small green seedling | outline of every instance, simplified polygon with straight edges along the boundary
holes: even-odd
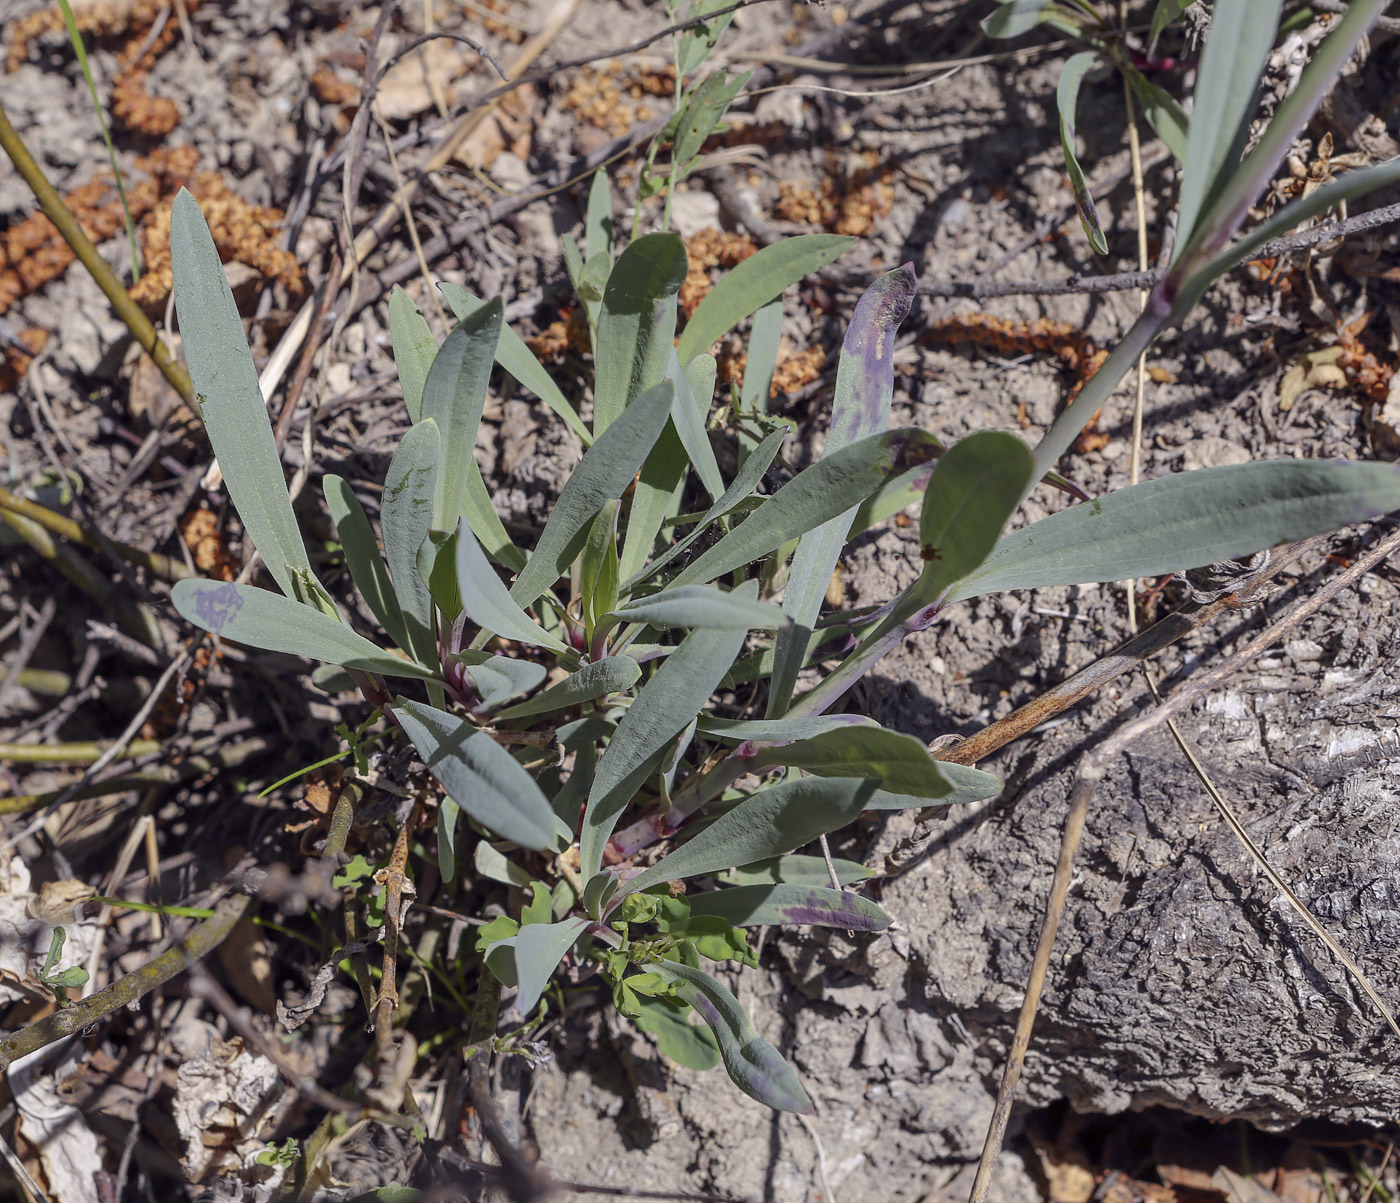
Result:
[[[1177,256],[1138,322],[1034,450],[1009,431],[980,430],[948,448],[919,428],[889,428],[895,337],[916,296],[911,265],[880,275],[855,307],[841,348],[825,454],[793,475],[775,467],[788,429],[762,412],[777,346],[775,308],[785,288],[835,259],[851,240],[812,234],[766,246],[722,279],[681,329],[676,297],[688,267],[682,240],[663,229],[616,246],[609,181],[598,174],[589,198],[585,245],[565,252],[592,331],[591,419],[570,400],[503,320],[503,304],[442,285],[458,323],[440,346],[402,290],[388,307],[409,426],[388,467],[376,528],[350,481],[326,475],[322,487],[352,581],[386,635],[376,642],[354,630],[312,567],[297,527],[241,322],[204,219],[188,192],[176,198],[171,225],[176,304],[201,410],[233,503],[276,588],[186,579],[173,588],[174,607],[197,627],[235,641],[338,665],[441,783],[436,846],[444,880],[471,871],[524,892],[520,917],[495,919],[477,932],[484,970],[515,991],[513,1006],[528,1017],[563,963],[572,982],[594,980],[679,1063],[723,1066],[740,1089],[776,1109],[811,1109],[795,1069],[755,1031],[733,994],[706,966],[753,964],[746,929],[775,923],[879,931],[891,917],[851,889],[852,866],[824,867],[798,850],[870,811],[951,805],[996,795],[995,776],[936,760],[920,740],[835,709],[854,683],[900,642],[971,597],[1007,590],[1147,577],[1241,556],[1400,508],[1400,468],[1389,464],[1276,460],[1184,473],[1119,490],[1006,534],[1007,523],[1149,343],[1260,242],[1338,202],[1400,178],[1394,161],[1332,182],[1231,244],[1244,215],[1380,5],[1357,0],[1244,161],[1237,152],[1253,106],[1233,100],[1189,133]],[[577,434],[585,448],[531,546],[518,546],[497,515],[473,455],[490,381],[497,366]],[[875,613],[821,615],[831,572],[848,541],[910,505],[919,505],[920,573]],[[752,317],[739,427],[725,422],[734,405],[716,401],[714,341]],[[1235,68],[1227,41],[1252,2],[1220,0],[1199,76],[1197,108]],[[723,702],[724,691],[754,681],[767,689],[763,718]],[[643,868],[638,854],[663,841],[669,849]],[[678,131],[673,165],[695,150]]]
[[[52,992],[61,1007],[69,1006],[67,990],[80,988],[89,982],[89,972],[80,966],[73,966],[60,970],[56,968],[61,958],[67,932],[63,926],[56,926],[53,931],[49,949],[43,966],[39,972],[39,981]]]

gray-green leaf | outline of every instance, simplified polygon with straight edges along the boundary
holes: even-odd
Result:
[[[621,814],[643,782],[657,768],[670,743],[708,703],[711,694],[743,646],[746,630],[698,630],[693,631],[666,659],[638,695],[610,740],[589,794],[581,835],[581,874],[585,880],[600,871],[605,846]],[[751,599],[756,592],[756,582],[742,588]]]
[[[193,196],[182,187],[173,204],[170,235],[175,302],[189,368],[203,420],[227,488],[249,538],[283,593],[292,598],[299,594],[293,578],[300,572],[314,579],[293,511],[258,377],[233,295],[205,220]]]
[[[557,821],[548,800],[528,772],[488,734],[477,730],[458,716],[400,697],[390,708],[429,769],[460,809],[496,836],[536,850],[552,850],[557,842]]]
[[[664,961],[648,966],[651,971],[683,984],[680,994],[708,1023],[718,1042],[726,1071],[737,1086],[756,1100],[775,1109],[808,1114],[814,1109],[795,1071],[776,1049],[758,1035],[738,1001],[726,987],[705,972],[677,962]]]
[[[191,623],[209,632],[252,647],[310,658],[364,672],[429,680],[438,679],[429,668],[395,656],[371,643],[328,614],[262,589],[246,585],[189,579],[176,583],[170,596],[177,611]]]
[[[1393,464],[1329,462],[1284,459],[1204,469],[1148,481],[1072,507],[1003,538],[981,568],[954,586],[949,600],[959,600],[1005,590],[1147,577],[1245,556],[1287,540],[1305,538],[1400,508],[1400,468]]]

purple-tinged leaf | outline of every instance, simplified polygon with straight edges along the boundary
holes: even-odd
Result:
[[[182,617],[206,631],[252,647],[310,658],[364,672],[436,680],[436,674],[426,667],[392,655],[361,636],[332,616],[267,590],[234,583],[189,579],[178,582],[172,590],[172,602]]]
[[[758,1035],[737,999],[724,985],[705,972],[677,962],[663,961],[648,967],[668,980],[681,983],[679,995],[703,1017],[715,1035],[726,1071],[740,1089],[758,1101],[775,1109],[811,1115],[813,1107],[795,1071],[777,1049]]]
[[[829,455],[859,439],[879,433],[888,426],[894,379],[895,336],[916,295],[917,282],[911,262],[878,278],[860,298],[843,342],[833,400],[831,425],[825,451]],[[774,719],[786,712],[806,654],[809,639],[856,512],[856,506],[803,534],[794,554],[782,606],[791,626],[777,634],[773,672],[767,700],[767,716]]]

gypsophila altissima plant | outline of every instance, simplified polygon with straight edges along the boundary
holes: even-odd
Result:
[[[239,316],[197,203],[182,192],[171,219],[176,304],[203,415],[231,497],[276,589],[189,579],[174,587],[175,608],[197,627],[229,639],[341,666],[441,783],[436,842],[444,878],[473,873],[523,887],[528,904],[477,929],[482,960],[529,1017],[564,962],[575,980],[600,975],[617,1006],[685,1066],[723,1065],[739,1088],[776,1109],[810,1108],[796,1071],[756,1030],[707,962],[756,963],[744,931],[760,924],[817,924],[868,932],[891,922],[881,907],[849,889],[865,871],[798,851],[867,811],[957,804],[997,794],[1001,782],[987,773],[937,761],[919,740],[833,708],[893,647],[972,597],[1006,590],[1141,578],[1231,559],[1400,507],[1400,468],[1367,462],[1262,461],[1159,478],[1070,507],[1007,535],[1007,524],[1153,337],[1186,314],[1213,280],[1267,239],[1334,204],[1400,178],[1396,161],[1337,179],[1232,243],[1244,216],[1382,3],[1354,2],[1248,157],[1238,151],[1279,15],[1278,3],[1220,0],[1200,69],[1195,106],[1211,115],[1188,129],[1176,256],[1137,323],[1035,449],[1012,432],[981,430],[948,447],[918,428],[889,429],[895,335],[916,294],[910,265],[876,278],[852,313],[841,350],[824,454],[787,479],[773,469],[787,431],[764,412],[784,289],[838,257],[850,240],[826,235],[797,236],[761,250],[722,278],[677,336],[677,295],[688,266],[681,239],[663,230],[617,245],[607,178],[594,178],[582,247],[564,246],[593,340],[592,421],[586,421],[502,318],[502,304],[442,285],[458,322],[440,347],[402,290],[390,299],[391,332],[409,422],[385,477],[377,534],[346,480],[326,475],[323,489],[353,581],[385,633],[375,640],[354,631],[312,570],[291,506]],[[531,547],[518,546],[502,525],[472,453],[496,366],[574,431],[585,448]],[[820,614],[822,599],[844,545],[909,506],[919,505],[920,576],[875,613]],[[669,130],[670,168],[647,167],[654,191],[688,171],[735,90],[705,82],[683,89]],[[713,342],[751,317],[746,378],[736,396],[717,398]],[[764,718],[727,716],[714,700],[722,687],[765,681]]]

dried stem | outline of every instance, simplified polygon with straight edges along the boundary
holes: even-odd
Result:
[[[199,925],[189,936],[136,971],[120,979],[105,989],[83,999],[0,1040],[0,1069],[6,1068],[19,1059],[97,1023],[121,1008],[130,1006],[212,952],[231,932],[248,908],[252,899],[242,894],[233,894],[219,903],[213,916]]]

